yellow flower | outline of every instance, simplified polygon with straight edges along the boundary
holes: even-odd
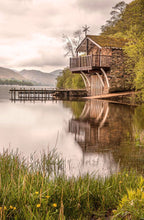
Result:
[[[57,207],[57,204],[55,203],[53,203],[53,207]]]
[[[16,210],[16,207],[13,207],[13,210]]]
[[[38,195],[40,193],[36,191],[35,194]]]
[[[123,183],[121,182],[123,181],[119,181],[119,184]]]
[[[126,177],[128,177],[128,174],[126,174]]]
[[[10,205],[10,209],[13,209],[13,206]]]
[[[41,204],[37,204],[37,206],[35,207],[40,208]]]
[[[7,209],[5,205],[4,207],[0,207],[0,210],[4,209],[5,211]]]
[[[47,195],[46,197],[47,199],[51,197]]]

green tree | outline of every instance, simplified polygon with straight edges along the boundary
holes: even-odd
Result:
[[[60,88],[71,89],[83,89],[84,87],[84,83],[80,75],[81,74],[74,74],[67,68],[63,70],[63,73],[61,77],[60,75],[57,79],[57,88],[62,89]]]
[[[144,95],[144,2],[143,0],[134,0],[129,4],[125,7],[123,3],[121,6],[121,2],[116,5],[113,9],[117,9],[117,7],[120,9],[111,12],[111,15],[114,15],[114,18],[109,20],[113,23],[112,24],[103,26],[101,35],[107,35],[113,37],[121,37],[127,39],[128,43],[126,45],[124,49],[126,59],[126,71],[132,74],[134,79],[133,83],[135,88],[138,89],[142,89]],[[116,21],[114,22],[111,21]]]
[[[120,19],[122,19],[123,14],[125,9],[127,5],[124,1],[122,1],[118,3],[113,7],[111,8],[114,9],[110,12],[111,18],[105,22],[107,23],[101,27],[102,33],[105,34],[112,34],[116,31],[115,30],[116,25]]]

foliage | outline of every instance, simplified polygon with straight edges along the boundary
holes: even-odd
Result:
[[[55,151],[46,153],[45,151],[41,156],[41,159],[36,159],[35,155],[31,156],[29,161],[17,152],[9,152],[7,150],[0,154],[0,165],[1,169],[0,180],[0,219],[24,219],[28,220],[37,219],[88,219],[93,215],[103,218],[106,214],[110,214],[111,210],[116,209],[116,208],[126,193],[128,189],[134,190],[141,177],[134,172],[123,172],[104,179],[99,178],[95,180],[95,175],[80,176],[76,178],[73,177],[69,178],[65,176],[65,165],[63,160],[59,157]]]
[[[129,4],[123,7],[117,19],[117,15],[114,20],[115,21],[105,25],[102,28],[102,35],[107,36],[107,35],[113,37],[123,37],[123,38],[128,40],[128,42],[125,47],[124,49],[126,60],[126,72],[132,75],[133,73],[133,80],[134,78],[133,84],[136,89],[141,89],[143,92],[143,100],[144,98],[144,36],[144,1],[142,0],[134,0]],[[113,12],[112,10],[111,14],[112,16]]]
[[[131,28],[127,33],[128,42],[124,49],[125,52],[128,58],[126,63],[127,69],[127,71],[133,73],[134,75],[134,83],[135,87],[138,91],[138,89],[144,90],[144,37],[143,39],[144,31],[142,35],[140,34],[137,26],[136,25],[132,27]]]
[[[58,77],[57,80],[57,88],[62,89],[60,88],[71,89],[82,89],[84,88],[84,84],[82,79],[80,75],[78,74],[72,74],[72,72],[68,69],[64,69],[63,71],[63,75]]]
[[[102,28],[102,34],[105,35],[111,35],[116,34],[120,32],[124,37],[127,37],[127,30],[128,32],[131,28],[132,27],[136,25],[138,27],[138,31],[141,32],[143,32],[144,28],[144,4],[143,0],[135,0],[128,4],[128,5],[123,2],[123,6],[121,10],[117,10],[119,11],[119,15],[118,18],[120,19],[115,18],[116,21],[112,22],[111,26],[108,21],[108,24],[104,25],[105,29]],[[117,6],[121,5],[122,2],[120,2],[114,7],[116,11]],[[112,16],[113,12],[113,10],[111,13]]]
[[[24,81],[22,79],[22,81],[11,79],[9,80],[7,79],[3,80],[5,79],[0,79],[0,85],[25,85],[30,86],[34,85],[30,82]]]
[[[111,14],[111,18],[105,22],[107,23],[101,27],[102,32],[105,34],[110,33],[108,34],[113,34],[113,30],[122,17],[125,9],[127,5],[124,1],[122,1],[118,3],[113,7],[112,6],[113,10],[109,13]]]
[[[113,219],[133,219],[138,220],[142,218],[144,218],[144,179],[142,176],[139,180],[139,181],[137,184],[137,188],[135,189],[127,189],[127,194],[122,197],[122,199],[119,204],[118,209],[113,212],[114,214]]]

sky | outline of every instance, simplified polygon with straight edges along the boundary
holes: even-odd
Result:
[[[120,0],[0,0],[0,66],[17,70],[28,69],[35,69],[47,72],[50,72],[57,69],[61,69],[68,66],[68,58],[64,57],[65,53],[63,35],[72,36],[72,33],[79,29],[86,24],[91,27],[89,34],[100,34],[100,28],[110,17],[110,12],[112,9]],[[126,4],[133,0],[125,0]]]

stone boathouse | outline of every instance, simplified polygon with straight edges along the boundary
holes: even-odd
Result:
[[[132,82],[131,75],[126,72],[124,60],[124,55],[123,48],[127,41],[123,39],[119,38],[112,38],[103,36],[87,35],[79,45],[76,50],[77,57],[70,58],[70,70],[74,73],[79,73],[82,77],[89,95],[93,96],[98,95],[121,91],[127,91],[131,90]]]

